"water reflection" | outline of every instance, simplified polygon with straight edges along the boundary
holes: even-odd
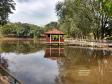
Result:
[[[63,61],[62,59],[61,61],[62,62],[60,66],[60,62],[59,64],[60,68],[59,69],[60,73],[58,77],[58,82],[59,80],[58,84],[76,84],[74,83],[79,84],[108,84],[112,83],[111,77],[112,75],[112,63],[111,59],[112,60],[111,54],[112,52],[110,51],[96,50],[92,49],[94,50],[87,49],[77,48],[73,48],[67,47],[65,50],[66,54],[66,56]]]
[[[10,78],[7,72],[3,70],[6,69],[8,71],[9,71],[8,68],[8,60],[3,57],[0,55],[0,84],[9,84]]]
[[[64,47],[62,46],[47,46],[46,50],[45,48],[45,53],[44,57],[47,58],[54,60],[56,60],[65,56],[64,53]]]
[[[34,40],[30,41],[23,41],[19,40],[16,40],[12,41],[0,41],[0,52],[5,52],[10,53],[8,52],[18,53],[22,53],[26,54],[35,52],[39,50],[41,50],[43,45],[42,45],[37,41],[32,41]]]
[[[21,80],[26,84],[54,84],[54,80],[56,75],[58,74],[58,70],[57,63],[56,61],[52,61],[48,59],[44,59],[44,54],[45,54],[44,50],[40,50],[42,51],[39,51],[35,53],[24,55],[26,54],[12,54],[14,53],[3,54],[7,59],[8,57],[9,63],[9,68],[16,77]]]
[[[104,50],[100,49],[76,47],[72,47],[64,46],[65,47],[59,46],[44,46],[38,43],[39,42],[29,41],[22,41],[16,42],[12,41],[8,42],[5,41],[0,43],[0,50],[2,53],[2,57],[5,57],[3,58],[8,59],[8,68],[10,71],[12,73],[19,79],[23,81],[26,84],[111,84],[112,82],[111,78],[112,74],[112,50]]]
[[[8,64],[8,60],[3,57],[0,55],[0,66],[6,68],[7,70]]]

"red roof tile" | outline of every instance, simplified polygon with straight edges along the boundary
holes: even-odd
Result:
[[[53,28],[55,29],[50,30],[47,32],[44,33],[46,34],[65,34],[61,31],[58,31],[60,30]]]

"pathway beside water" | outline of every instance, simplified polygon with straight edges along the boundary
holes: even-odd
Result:
[[[69,40],[71,39],[67,40],[66,38],[65,43],[65,45],[72,46],[81,46],[90,47],[94,47],[103,48],[112,47],[112,42],[102,41],[94,41],[80,40],[72,40],[74,39]]]

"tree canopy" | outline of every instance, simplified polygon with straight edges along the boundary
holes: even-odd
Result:
[[[38,37],[43,33],[43,28],[42,28],[39,26],[31,24],[26,23],[22,23],[18,22],[19,23],[9,23],[5,25],[2,27],[1,28],[1,33],[4,37],[5,36],[11,37],[9,36],[16,37],[29,37],[33,38]]]
[[[10,14],[14,13],[11,11],[15,10],[15,2],[12,0],[0,0],[0,25],[3,25],[7,23],[9,14]]]
[[[47,31],[53,28],[59,28],[59,26],[58,22],[51,22],[47,24],[46,24],[44,28],[44,31]]]
[[[87,38],[91,36],[92,35],[94,35],[95,40],[96,38],[99,39],[99,38],[103,39],[103,38],[108,36],[108,31],[106,31],[107,29],[106,30],[108,23],[109,25],[110,20],[112,20],[112,0],[66,0],[63,2],[58,2],[56,6],[56,9],[57,15],[59,18],[59,23],[62,30],[66,32],[68,36],[72,36],[76,38]],[[108,27],[111,27],[110,24]],[[112,28],[108,28],[110,29]],[[112,33],[111,31],[110,33]]]

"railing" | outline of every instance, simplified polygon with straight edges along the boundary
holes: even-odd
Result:
[[[11,84],[24,84],[17,79],[10,73],[4,68],[5,67],[0,66],[1,69],[3,69],[3,71],[7,74],[10,79],[8,82]]]

